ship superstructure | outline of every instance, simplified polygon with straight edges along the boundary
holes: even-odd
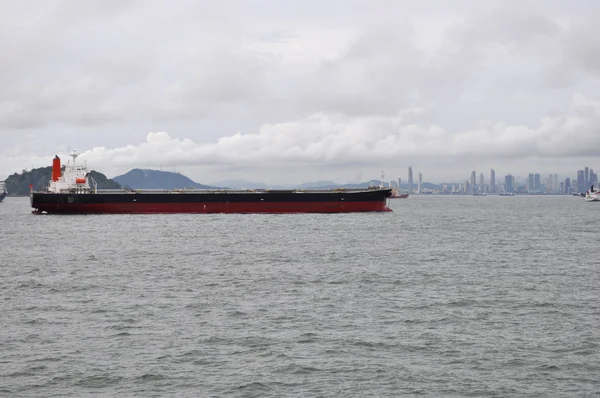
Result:
[[[72,159],[65,165],[64,170],[61,166],[61,159],[56,155],[53,160],[52,169],[52,176],[47,189],[48,192],[57,193],[62,193],[75,192],[86,193],[91,191],[90,184],[90,179],[93,183],[95,192],[97,187],[95,182],[89,175],[86,164],[77,164],[76,160],[79,155],[78,151],[71,151],[70,155]]]

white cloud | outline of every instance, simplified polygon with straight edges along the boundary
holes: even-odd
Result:
[[[149,133],[144,143],[117,148],[97,147],[82,153],[81,159],[86,160],[91,167],[111,175],[121,173],[135,167],[185,168],[195,178],[205,180],[215,168],[232,169],[248,178],[266,177],[273,182],[282,182],[299,167],[316,176],[320,170],[335,168],[345,180],[357,174],[357,169],[366,170],[376,177],[376,171],[387,168],[394,173],[402,172],[403,167],[392,166],[401,158],[406,164],[419,161],[430,174],[449,160],[470,159],[472,165],[494,158],[491,164],[529,159],[573,158],[573,167],[595,154],[600,145],[600,135],[596,131],[600,118],[600,102],[588,100],[579,94],[572,99],[570,108],[563,116],[543,118],[535,127],[520,125],[511,126],[496,124],[451,134],[438,125],[413,123],[415,116],[428,112],[422,109],[410,109],[393,116],[349,116],[341,114],[316,114],[301,120],[264,125],[255,133],[236,133],[209,144],[199,144],[190,139],[178,139],[165,132]],[[449,168],[451,173],[466,173],[467,168],[460,165]],[[452,178],[450,174],[438,171],[443,177]],[[49,163],[51,156],[40,160]],[[341,174],[339,168],[347,168]],[[352,164],[361,165],[353,169]]]

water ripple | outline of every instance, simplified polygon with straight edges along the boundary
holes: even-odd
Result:
[[[9,198],[0,205],[4,234],[0,234],[0,247],[9,248],[11,261],[0,262],[0,284],[3,326],[0,330],[0,396],[228,396],[239,397],[336,396],[352,397],[443,396],[593,396],[600,391],[600,303],[599,262],[595,260],[596,230],[587,223],[600,210],[575,197],[523,197],[416,197],[392,203],[394,213],[333,215],[119,215],[72,217],[30,215],[27,198]],[[73,244],[74,235],[86,245]]]

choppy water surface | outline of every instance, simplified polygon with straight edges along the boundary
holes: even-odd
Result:
[[[392,201],[393,213],[330,215],[164,215],[32,216],[27,198],[9,198],[0,205],[0,293],[0,396],[84,396],[92,394],[130,396],[424,396],[588,396],[600,393],[600,322],[599,233],[600,205],[572,197],[415,197]]]

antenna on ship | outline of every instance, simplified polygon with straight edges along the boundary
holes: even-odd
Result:
[[[384,182],[385,174],[383,170],[381,172],[381,188],[384,188]]]
[[[73,164],[75,164],[75,159],[79,156],[79,152],[75,149],[74,149],[70,151],[70,155],[73,159]]]

